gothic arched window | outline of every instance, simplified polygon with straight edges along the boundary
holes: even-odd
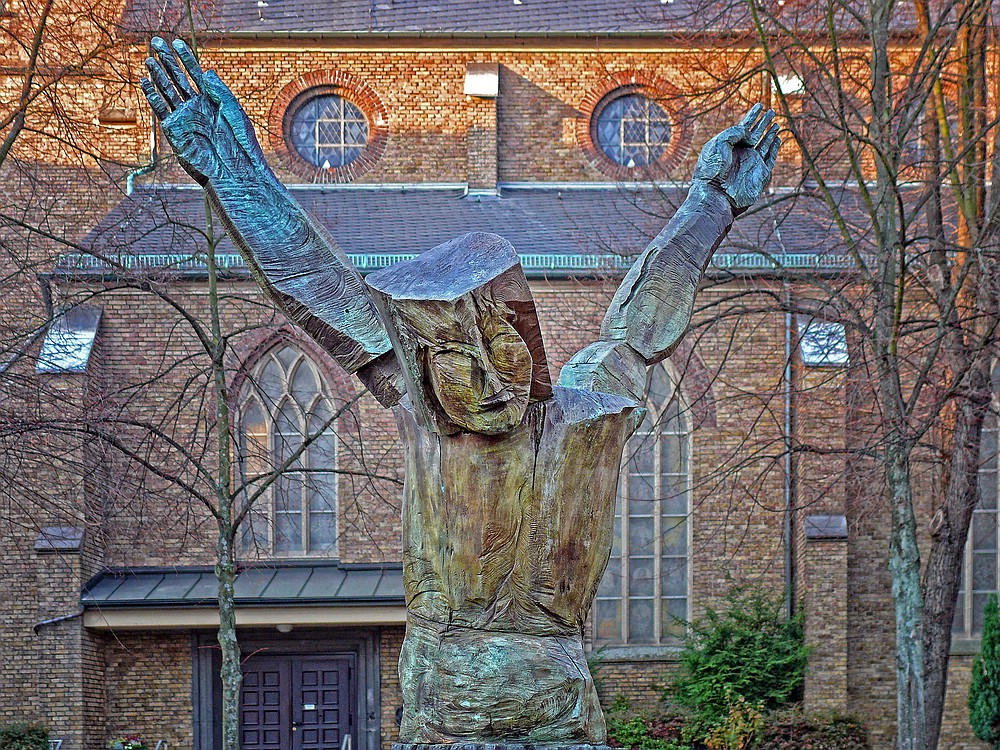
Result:
[[[684,635],[688,613],[689,483],[690,433],[674,382],[663,363],[652,368],[644,420],[626,446],[616,508],[614,545],[608,567],[597,594],[594,613],[594,640],[597,645],[621,644],[654,645],[674,642]]]
[[[998,427],[997,408],[1000,391],[1000,363],[993,370],[994,408],[990,409],[984,420],[981,436],[979,480],[980,500],[973,512],[965,553],[953,625],[953,634],[959,637],[972,638],[981,636],[985,606],[990,595],[997,593],[1000,568],[1000,525],[998,519],[998,438],[1000,431]]]
[[[238,458],[243,502],[253,502],[243,526],[243,539],[248,551],[286,556],[320,553],[333,556],[336,552],[337,528],[337,442],[329,390],[315,363],[293,346],[283,344],[272,349],[256,363],[243,390],[240,405],[240,454]]]

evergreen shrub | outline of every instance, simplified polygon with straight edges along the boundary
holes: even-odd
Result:
[[[707,608],[703,617],[689,625],[680,658],[681,665],[678,674],[664,692],[664,699],[688,708],[693,713],[686,729],[687,738],[701,740],[731,719],[732,712],[742,704],[762,713],[781,707],[793,699],[801,688],[808,654],[804,641],[803,616],[801,612],[791,618],[784,617],[782,600],[754,587],[734,587],[727,596],[722,609]]]
[[[10,724],[0,725],[0,750],[48,750],[48,732],[43,726],[22,722]]]
[[[626,748],[637,750],[689,750],[689,746],[683,742],[682,735],[685,720],[679,716],[651,718],[643,714],[632,711],[628,701],[624,696],[617,696],[613,705],[607,712],[607,720],[609,744],[613,747]]]
[[[981,653],[973,661],[971,681],[968,702],[970,712],[969,719],[976,737],[988,743],[996,750],[1000,747],[1000,614],[998,610],[997,594],[992,594],[985,609],[981,645]]]
[[[708,735],[698,740],[685,740],[685,719],[679,716],[651,718],[629,712],[608,711],[609,744],[613,747],[629,748],[637,750],[744,750],[872,750],[865,728],[858,719],[838,714],[806,714],[797,708],[781,710],[762,715],[745,702],[737,702],[726,720],[710,731]]]

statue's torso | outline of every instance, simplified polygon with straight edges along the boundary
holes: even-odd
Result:
[[[631,429],[635,404],[618,396],[558,387],[552,399],[531,405],[520,426],[498,437],[473,434],[440,435],[422,428],[404,406],[396,410],[406,452],[406,479],[403,514],[404,576],[409,614],[442,625],[450,624],[486,630],[554,635],[578,634],[606,565],[612,542],[614,502],[622,450]]]

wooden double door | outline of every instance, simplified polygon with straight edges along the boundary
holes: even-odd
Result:
[[[355,712],[355,658],[352,654],[328,656],[312,655],[306,656],[261,654],[249,657],[244,664],[240,722],[241,750],[354,750]]]

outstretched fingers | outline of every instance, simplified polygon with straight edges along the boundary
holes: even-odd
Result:
[[[149,78],[141,78],[140,85],[156,117],[161,121],[170,115],[171,109],[166,101],[158,92]]]
[[[778,124],[772,124],[760,140],[757,146],[757,150],[762,154],[766,153],[771,144],[777,137],[780,127]]]
[[[769,174],[772,171],[777,159],[779,149],[782,143],[781,139],[775,135],[768,145],[767,149],[764,153],[764,162]]]
[[[151,57],[146,60],[145,64],[149,73],[149,77],[156,91],[167,104],[171,111],[175,110],[182,104],[182,100],[175,87],[161,66],[154,58]]]
[[[769,109],[753,126],[749,131],[747,143],[750,145],[757,146],[769,131],[772,125],[775,115],[774,111]]]
[[[183,40],[179,39],[175,39],[172,43],[173,48],[187,72],[187,73],[199,91],[204,91],[203,82],[204,75],[199,63],[193,52]]]
[[[754,128],[754,124],[758,119],[763,111],[763,105],[759,103],[755,103],[737,125],[729,129],[737,135],[736,140],[729,141],[735,145],[738,143],[749,143]]]
[[[197,95],[190,83],[186,74],[182,71],[173,51],[161,37],[153,37],[151,45],[162,67],[182,100],[190,100]]]

